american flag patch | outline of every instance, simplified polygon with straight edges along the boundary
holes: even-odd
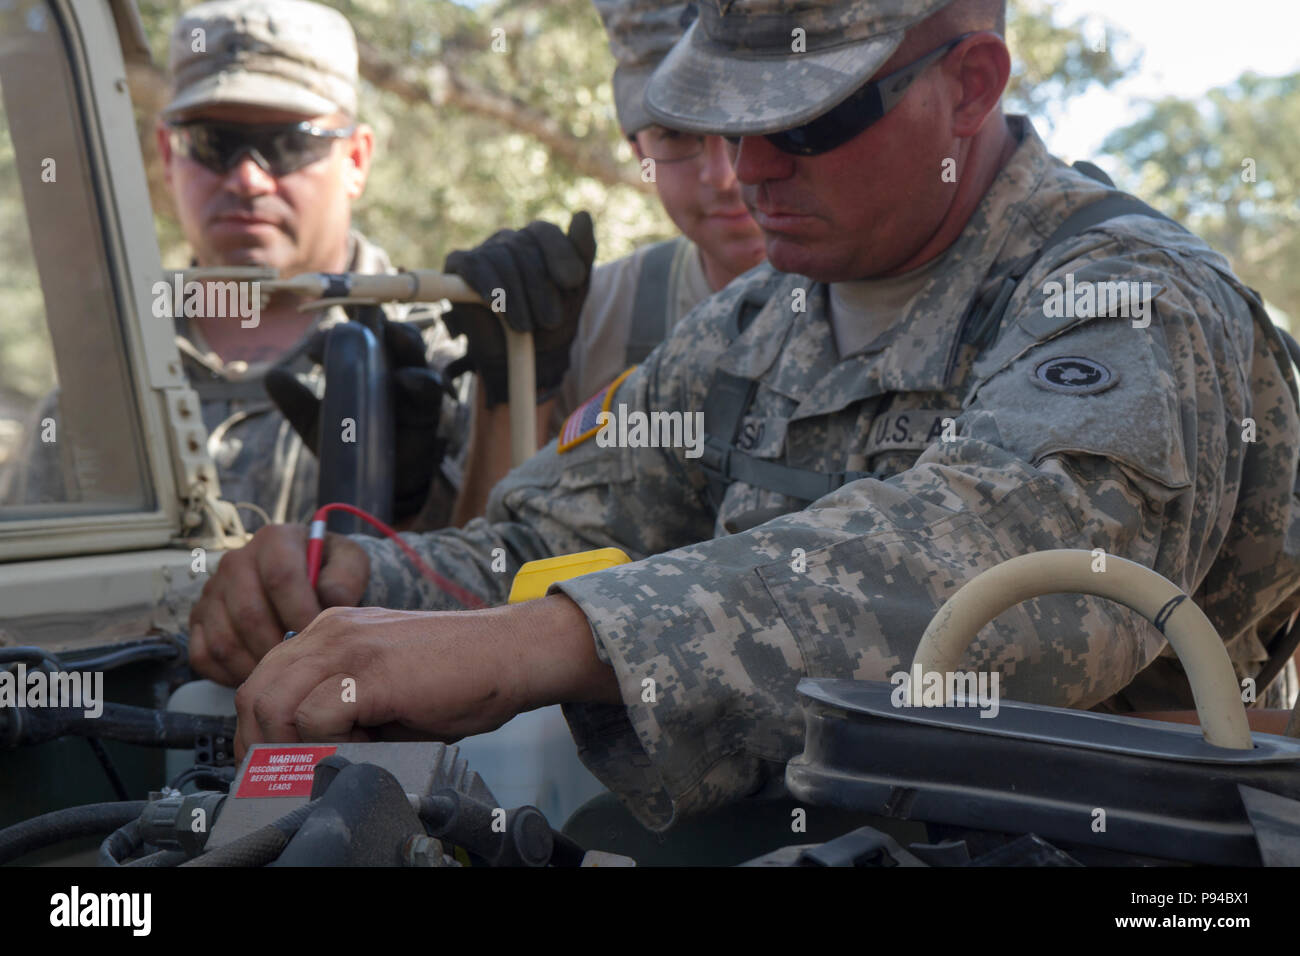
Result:
[[[563,453],[579,445],[597,433],[600,429],[599,420],[600,414],[609,410],[609,405],[619,386],[637,367],[633,366],[625,371],[609,384],[600,390],[570,414],[563,425],[557,441],[557,453]]]

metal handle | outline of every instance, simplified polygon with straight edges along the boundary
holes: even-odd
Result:
[[[1026,600],[1053,593],[1075,593],[1108,598],[1135,611],[1163,631],[1187,673],[1206,742],[1231,749],[1254,749],[1235,674],[1221,639],[1199,607],[1171,582],[1147,567],[1107,554],[1105,571],[1093,572],[1094,552],[1064,549],[1027,554],[1013,558],[978,575],[953,594],[935,615],[916,649],[911,672],[954,672],[968,646],[982,628],[1006,610]]]
[[[430,270],[415,270],[389,274],[345,273],[341,274],[303,273],[287,279],[261,282],[261,294],[289,293],[314,300],[303,304],[304,309],[327,308],[335,304],[397,302],[436,302],[444,299],[469,304],[488,305],[461,277]],[[534,454],[537,448],[534,342],[532,332],[517,332],[506,323],[504,312],[497,315],[506,338],[512,465],[517,466]]]

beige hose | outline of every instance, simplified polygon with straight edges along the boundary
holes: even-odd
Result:
[[[309,307],[320,307],[353,302],[436,302],[445,299],[454,302],[487,304],[460,276],[428,270],[416,270],[390,274],[346,274],[346,296],[323,299],[339,277],[316,273],[303,273],[288,279],[261,282],[262,294],[289,293],[316,300]],[[506,341],[512,465],[517,466],[534,454],[537,448],[535,374],[533,336],[531,332],[519,332],[510,327],[502,312],[499,316]]]
[[[1002,612],[1028,599],[1054,593],[1075,593],[1104,597],[1132,609],[1162,630],[1186,671],[1206,741],[1216,746],[1235,749],[1254,749],[1235,676],[1222,641],[1200,608],[1173,584],[1154,571],[1120,557],[1104,555],[1104,572],[1092,569],[1101,556],[1085,550],[1054,550],[1018,556],[986,571],[964,585],[939,609],[920,641],[912,665],[912,673],[948,673],[956,671],[964,653],[979,631]]]

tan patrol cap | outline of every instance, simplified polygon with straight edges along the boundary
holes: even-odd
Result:
[[[644,97],[649,114],[665,126],[686,132],[727,135],[760,135],[798,127],[832,109],[865,83],[889,59],[902,42],[906,30],[950,4],[948,0],[700,0],[700,16],[655,72]]]
[[[619,121],[624,133],[631,135],[657,122],[646,110],[644,103],[645,89],[650,77],[665,55],[682,36],[697,14],[696,4],[658,0],[595,0],[595,5],[603,20],[617,65],[613,79],[614,100]]]
[[[307,0],[216,0],[192,8],[179,19],[171,38],[169,62],[173,98],[163,112],[163,119],[172,120],[195,108],[212,104],[239,104],[291,111],[313,116],[343,112],[355,118],[357,106],[358,55],[354,33],[347,19],[338,11]]]

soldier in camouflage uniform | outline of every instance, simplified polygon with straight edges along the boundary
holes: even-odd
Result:
[[[283,278],[304,271],[394,272],[386,252],[347,225],[350,202],[361,194],[371,157],[373,133],[356,122],[358,57],[352,29],[339,12],[304,0],[217,0],[189,10],[174,26],[169,60],[174,93],[158,127],[158,140],[183,227],[201,266],[258,265],[277,267]],[[318,365],[306,353],[312,333],[346,320],[342,307],[305,315],[297,311],[298,299],[271,302],[257,328],[240,328],[229,320],[177,318],[177,343],[190,379],[199,396],[224,499],[257,506],[242,513],[247,527],[260,526],[259,508],[274,522],[306,520],[316,505],[317,461],[267,395],[263,382],[276,363],[318,393],[322,386]],[[324,161],[313,152],[306,170],[240,150],[238,130],[274,123],[287,124],[305,121],[327,130],[353,129]],[[388,319],[413,321],[424,330],[426,360],[442,368],[462,353],[432,308],[384,307]],[[440,474],[425,509],[431,528],[445,525],[456,489]],[[451,400],[443,402],[444,434],[459,436],[466,430],[465,416]],[[224,169],[204,166],[207,149]],[[209,342],[205,329],[222,335]]]
[[[631,366],[640,363],[680,320],[705,298],[763,260],[763,235],[745,207],[721,137],[682,133],[658,125],[645,109],[644,92],[653,71],[696,15],[696,5],[655,0],[596,0],[617,63],[612,83],[619,124],[646,170],[651,170],[660,203],[682,233],[674,238],[640,247],[631,254],[593,269],[589,293],[576,319],[576,330],[558,386],[538,394],[538,434],[541,445],[557,434],[566,419],[582,401]],[[458,526],[483,514],[490,491],[510,468],[508,405],[485,402],[481,378],[463,480],[452,523]],[[490,295],[493,281],[483,289]]]
[[[1052,157],[1024,117],[1003,117],[997,104],[1010,70],[996,3],[983,0],[837,0],[794,15],[772,0],[701,4],[701,18],[655,74],[646,101],[664,123],[736,136],[735,170],[768,241],[769,261],[703,303],[608,397],[628,412],[705,413],[703,449],[579,441],[562,455],[552,446],[512,474],[494,491],[486,521],[407,540],[436,571],[494,604],[504,601],[512,575],[493,571],[494,555],[506,555],[511,573],[526,560],[607,545],[625,549],[634,562],[554,585],[549,596],[517,606],[466,613],[333,608],[280,647],[278,631],[301,625],[324,604],[446,609],[454,603],[388,543],[333,537],[317,594],[294,567],[304,543],[298,529],[269,529],[225,559],[190,619],[200,655],[265,657],[237,694],[240,748],[258,740],[343,739],[400,727],[446,738],[487,730],[518,712],[560,700],[586,763],[646,825],[656,829],[755,792],[802,748],[803,722],[794,687],[802,675],[882,679],[908,666],[923,630],[941,603],[972,577],[1016,555],[1052,548],[1102,549],[1152,567],[1196,598],[1243,669],[1257,666],[1266,640],[1298,605],[1295,477],[1300,445],[1296,390],[1283,346],[1258,300],[1204,242]],[[1117,604],[1074,594],[1026,601],[982,630],[962,668],[1000,673],[1007,698],[1067,707],[1126,706],[1120,691],[1186,696],[1186,687],[1142,686],[1167,642],[1157,629]],[[1097,307],[1096,292],[1113,281],[1132,294]],[[338,675],[356,678],[356,702],[340,703]],[[807,52],[790,53],[792,30],[803,31]]]

